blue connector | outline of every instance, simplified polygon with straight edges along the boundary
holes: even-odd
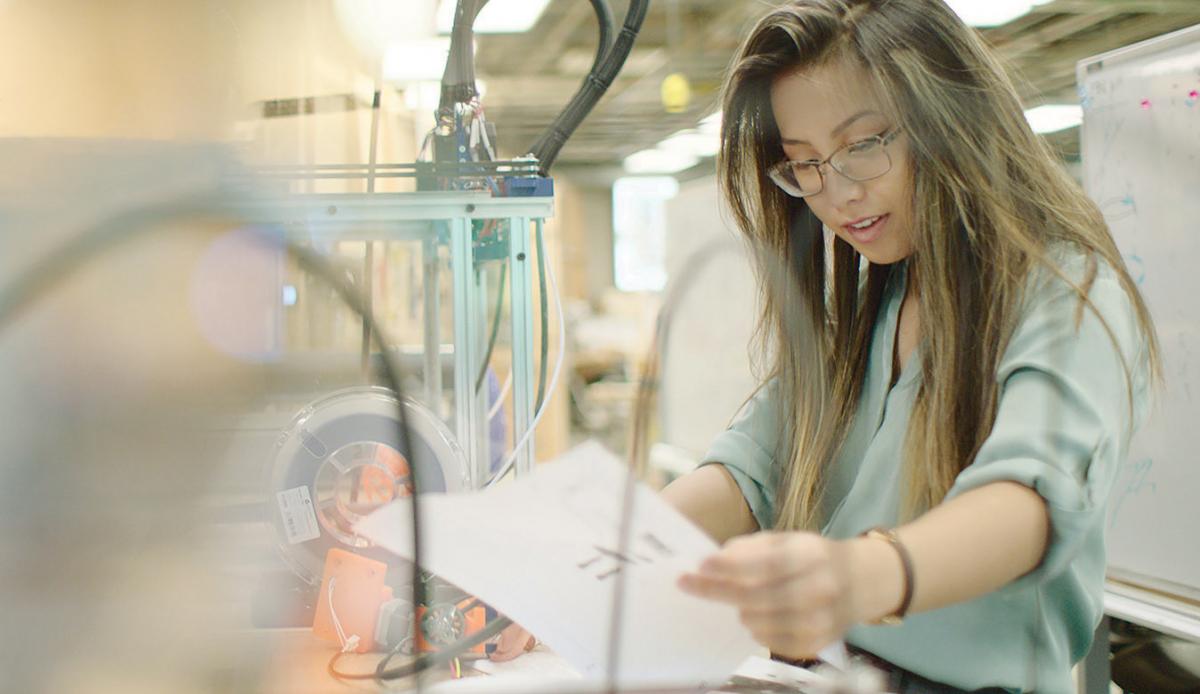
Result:
[[[502,196],[507,197],[553,197],[554,193],[553,179],[548,177],[505,177]]]

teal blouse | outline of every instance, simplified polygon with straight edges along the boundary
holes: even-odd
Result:
[[[994,426],[975,459],[959,474],[947,498],[995,481],[1015,481],[1036,490],[1046,501],[1053,535],[1039,567],[999,590],[967,602],[907,617],[899,627],[855,625],[846,641],[927,678],[966,689],[994,686],[1053,694],[1073,692],[1069,668],[1086,654],[1102,612],[1105,565],[1104,522],[1110,489],[1147,405],[1147,354],[1133,306],[1110,268],[1102,263],[1089,297],[1113,332],[1116,344],[1092,311],[1085,309],[1076,323],[1078,297],[1066,283],[1046,271],[1031,279],[1021,322],[999,364],[1000,397]],[[902,451],[920,373],[917,347],[891,388],[894,344],[900,306],[905,292],[905,268],[901,263],[893,270],[875,325],[861,398],[845,443],[828,468],[828,491],[822,502],[823,535],[847,539],[876,526],[897,526],[903,490]],[[773,528],[779,468],[776,446],[781,436],[777,384],[770,381],[752,398],[706,453],[704,463],[723,464],[735,479],[761,528]],[[1060,265],[1073,280],[1083,278],[1083,256],[1064,254]],[[1132,402],[1124,365],[1132,375]]]

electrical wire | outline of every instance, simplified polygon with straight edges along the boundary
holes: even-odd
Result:
[[[357,649],[360,643],[360,637],[356,634],[347,636],[341,623],[336,611],[334,601],[334,593],[337,576],[332,576],[328,582],[327,598],[330,611],[330,615],[343,652],[351,652]]]
[[[418,674],[434,667],[448,663],[479,645],[493,638],[514,622],[503,616],[491,621],[479,631],[447,647],[435,652],[421,654],[408,663],[389,669],[385,667],[396,653],[390,653],[383,658],[372,673],[348,673],[337,670],[336,665],[344,654],[340,652],[334,653],[327,665],[327,672],[333,677],[340,680],[370,680],[387,681],[400,679]],[[417,684],[419,690],[420,684],[419,678]]]
[[[409,641],[416,643],[418,638],[414,637],[402,640],[386,653],[376,666],[374,675],[364,677],[356,675],[345,676],[340,673],[336,675],[349,679],[378,679],[380,673],[386,672],[387,666],[393,658],[401,653]],[[471,635],[453,644],[447,646],[442,650],[453,650],[458,653],[465,653],[479,643],[473,641],[475,635]],[[464,615],[471,610],[482,605],[481,601],[477,598],[472,597],[463,606],[456,608]],[[457,650],[469,639],[473,642],[461,650]],[[336,663],[336,659],[331,662],[330,668]],[[332,675],[336,670],[331,670]]]
[[[487,347],[475,383],[475,392],[479,391],[484,383],[492,354],[497,340],[503,308],[508,270],[508,264],[506,260],[501,266],[501,274],[498,282],[497,299]]]
[[[301,269],[326,281],[352,310],[362,316],[380,348],[382,376],[397,397],[398,435],[397,448],[402,452],[410,450],[409,424],[403,401],[400,373],[385,335],[366,306],[361,295],[326,258],[278,233],[268,231],[230,212],[230,199],[244,199],[244,195],[218,186],[214,189],[198,192],[157,204],[114,214],[85,229],[33,263],[0,289],[0,333],[53,288],[102,254],[158,229],[160,225],[185,217],[222,218],[271,244],[277,244],[295,259]],[[414,605],[424,604],[425,594],[420,568],[422,555],[419,510],[422,485],[418,465],[410,471],[413,489],[410,498],[412,517],[412,600]],[[177,229],[182,225],[167,225],[167,229]],[[419,626],[414,620],[414,634]]]
[[[503,385],[497,397],[495,402],[492,406],[487,415],[487,419],[489,422],[496,417],[501,410],[503,406],[505,399],[510,391],[513,380],[513,370],[510,368]]]
[[[553,269],[548,262],[546,266],[550,289],[554,296],[557,320],[559,325],[558,346],[558,354],[547,391],[552,395],[558,383],[565,356],[565,320],[561,296],[559,292]],[[526,432],[499,468],[485,484],[485,488],[493,485],[505,476],[515,463],[516,457],[522,449],[530,440],[548,406],[549,398],[547,398],[538,409]],[[539,225],[538,234],[541,230]]]
[[[368,147],[368,169],[366,189],[369,194],[375,192],[377,157],[382,89],[377,82],[372,101],[372,115],[370,129],[370,139]],[[368,309],[373,310],[373,297],[374,243],[368,240],[365,251],[363,269],[363,289]],[[362,326],[361,351],[361,368],[364,374],[368,372],[369,366],[371,335],[365,320]]]
[[[628,471],[622,493],[621,511],[618,533],[618,552],[622,555],[628,554],[632,533],[637,480],[644,471],[647,458],[648,422],[660,380],[662,357],[669,344],[670,329],[677,306],[696,283],[702,270],[722,253],[740,251],[743,246],[727,240],[718,240],[705,245],[691,254],[684,262],[677,276],[681,278],[668,286],[656,319],[653,339],[640,376],[635,404],[632,438]],[[609,692],[615,692],[620,663],[619,648],[625,602],[625,572],[617,572],[613,588],[613,608],[610,616],[607,673]]]

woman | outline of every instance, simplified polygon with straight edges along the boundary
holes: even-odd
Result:
[[[797,0],[768,14],[754,28],[731,67],[724,96],[720,181],[736,222],[755,248],[764,304],[760,327],[771,361],[768,379],[713,445],[703,466],[663,491],[669,500],[725,546],[679,585],[691,594],[733,604],[757,640],[785,659],[807,658],[839,637],[893,674],[892,687],[901,691],[1071,691],[1070,667],[1086,653],[1101,613],[1104,570],[1103,526],[1108,493],[1158,370],[1156,343],[1147,311],[1098,211],[1027,126],[1015,90],[979,38],[939,0]]]

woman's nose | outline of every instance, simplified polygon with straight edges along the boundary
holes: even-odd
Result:
[[[831,166],[827,166],[824,172],[824,191],[830,202],[840,209],[844,209],[851,204],[861,200],[865,193],[865,186],[863,182],[852,180],[836,170]]]

